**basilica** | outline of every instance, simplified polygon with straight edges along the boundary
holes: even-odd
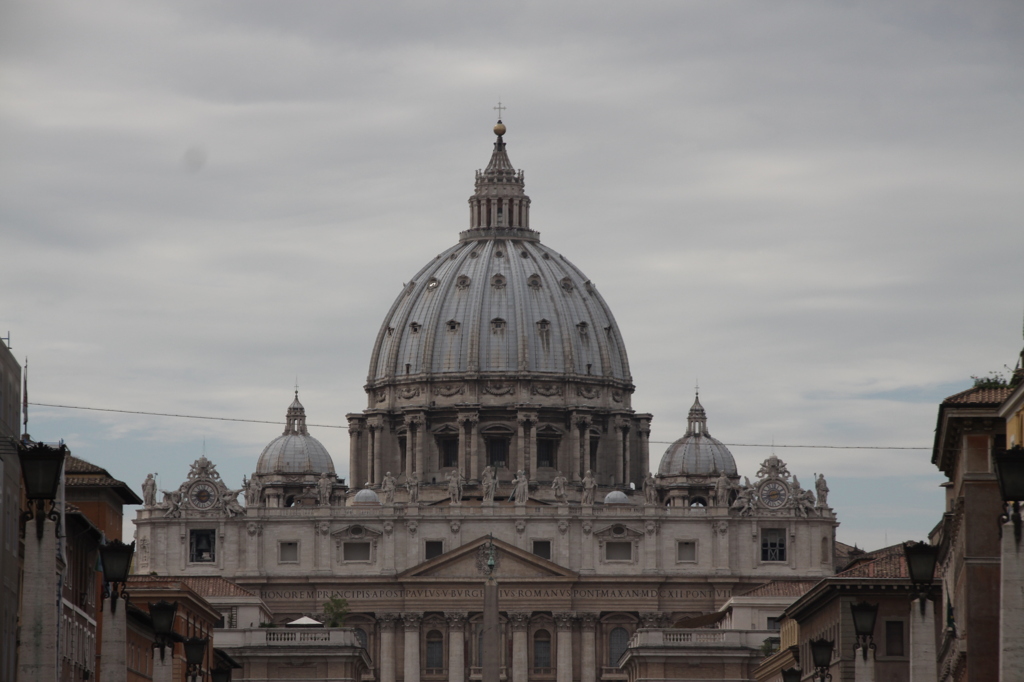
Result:
[[[349,415],[349,480],[338,478],[331,453],[309,432],[297,390],[286,412],[284,433],[267,445],[241,488],[229,487],[206,456],[196,461],[182,485],[161,495],[150,478],[143,486],[145,505],[137,513],[136,573],[214,579],[233,586],[207,598],[225,616],[214,642],[244,665],[235,680],[332,679],[332,657],[352,648],[331,648],[333,631],[275,629],[307,616],[322,622],[327,601],[343,597],[364,665],[363,681],[480,680],[483,650],[483,582],[491,574],[499,584],[502,675],[513,682],[626,680],[619,662],[636,631],[715,622],[728,606],[735,622],[742,595],[768,583],[804,582],[832,575],[836,522],[823,475],[805,488],[774,454],[757,471],[739,472],[730,450],[710,433],[708,416],[698,395],[689,409],[687,431],[655,462],[649,453],[650,414],[636,412],[626,347],[611,311],[592,281],[567,258],[544,245],[531,224],[523,172],[514,168],[506,151],[506,128],[499,120],[489,164],[476,174],[467,230],[412,277],[385,315],[369,358],[366,409]],[[788,600],[744,601],[745,628],[769,636]]]

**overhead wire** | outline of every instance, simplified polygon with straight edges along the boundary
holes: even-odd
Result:
[[[283,425],[285,421],[275,420],[264,420],[170,413],[68,405],[33,402],[28,402],[33,406],[126,414],[232,422],[268,424]],[[751,443],[723,443],[730,447],[757,447],[780,448],[825,449],[860,450],[908,450],[929,451],[932,447],[900,446],[835,445],[784,444],[772,443],[767,444]],[[320,428],[347,429],[348,425],[316,424],[307,424],[310,426]],[[662,441],[650,440],[649,443],[658,444],[670,444],[675,441]]]

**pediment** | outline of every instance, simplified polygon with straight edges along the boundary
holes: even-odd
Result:
[[[400,580],[433,579],[482,579],[486,577],[486,559],[490,538],[483,537],[411,568],[396,577]],[[498,581],[524,579],[577,579],[576,573],[554,562],[546,560],[498,539],[493,539],[496,563],[493,575]]]

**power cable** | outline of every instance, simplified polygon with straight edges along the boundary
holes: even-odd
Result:
[[[263,420],[180,414],[118,409],[29,402],[28,404],[34,406],[140,415],[233,422],[270,424],[283,425],[284,421]],[[933,449],[928,447],[894,446],[812,445],[794,444],[787,444],[723,443],[730,447],[758,447],[783,448],[828,449],[867,450],[914,450],[927,451]],[[347,425],[307,424],[314,427],[321,428],[348,429]],[[659,444],[671,444],[676,441],[652,441],[648,443]]]

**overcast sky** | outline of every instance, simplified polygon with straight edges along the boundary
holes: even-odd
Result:
[[[939,474],[929,462],[938,403],[982,374],[1014,364],[1022,345],[1024,210],[1024,4],[1017,2],[435,2],[1,2],[0,24],[0,332],[28,364],[32,402],[281,421],[297,376],[311,424],[345,425],[344,414],[365,408],[364,384],[374,335],[402,285],[467,227],[474,172],[489,160],[497,99],[504,101],[509,156],[526,174],[532,228],[591,277],[617,316],[631,359],[635,410],[653,412],[652,442],[681,437],[698,379],[711,433],[728,444],[771,444],[806,486],[815,472],[825,472],[840,521],[838,539],[870,548],[925,535],[943,513]],[[148,472],[159,472],[160,488],[176,487],[204,449],[230,484],[237,485],[281,427],[32,407],[28,431],[38,440],[66,439],[73,452],[137,487]],[[345,429],[313,427],[346,477],[349,440]],[[752,477],[772,448],[733,446],[741,473]],[[787,444],[919,447],[923,450],[789,449]],[[666,445],[654,443],[652,469]]]

